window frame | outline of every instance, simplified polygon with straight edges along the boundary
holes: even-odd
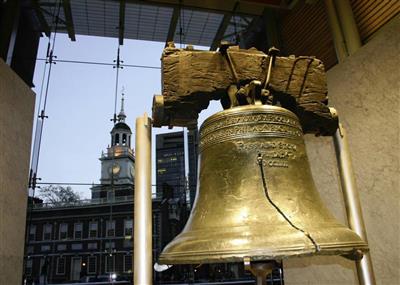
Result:
[[[98,243],[96,242],[91,242],[87,243],[87,249],[90,250],[97,250],[98,248]],[[89,246],[93,244],[97,245],[95,247],[93,248]]]
[[[26,261],[25,268],[25,272],[26,276],[32,276],[33,266],[33,258],[28,258]],[[29,263],[29,267],[28,265]]]
[[[106,255],[105,258],[105,273],[114,273],[114,271],[112,271],[114,269],[115,267],[115,255],[109,256],[110,255]],[[114,268],[111,268],[111,272],[110,270],[109,272],[108,269],[109,258],[112,258],[113,266]]]
[[[43,244],[42,246],[41,244],[40,251],[43,252],[47,252],[51,251],[51,245],[49,244]],[[48,247],[49,248],[45,250],[43,249],[44,247]]]
[[[64,240],[68,239],[68,223],[60,223],[59,226],[59,240]],[[62,231],[63,226],[67,227],[66,228],[66,230],[64,231]],[[64,234],[65,232],[65,237],[60,236],[62,235],[62,233]]]
[[[97,270],[97,256],[88,256],[87,263],[87,273],[90,274],[96,274]],[[94,259],[94,271],[90,271],[90,260],[93,259]]]
[[[59,256],[58,258],[57,256],[56,267],[56,275],[65,275],[66,273],[66,260],[65,256]],[[64,261],[63,272],[60,272],[59,269],[59,264],[61,258]]]
[[[45,241],[52,240],[53,225],[50,223],[47,223],[43,224],[43,229],[42,240]],[[50,231],[48,232],[46,232],[46,229],[48,225],[50,229]],[[47,240],[46,238],[46,234],[49,234],[49,238]]]
[[[29,232],[29,238],[28,236],[29,241],[36,241],[36,237],[37,227],[36,225],[30,225]],[[33,236],[32,238],[30,237]]]
[[[111,251],[112,250],[116,248],[115,245],[115,241],[106,241],[104,245],[104,249],[107,250],[109,250],[111,247]]]
[[[27,254],[30,255],[28,254],[33,254],[34,252],[34,246],[33,245],[29,245],[25,248],[27,248],[26,251]]]
[[[123,272],[126,273],[131,273],[132,271],[133,260],[131,259],[133,258],[132,255],[130,255],[126,254],[125,256],[124,254],[123,265]],[[128,258],[130,259],[130,263],[131,267],[130,265],[129,270],[127,270],[126,265],[126,259]]]
[[[74,225],[74,239],[77,239],[81,240],[83,236],[83,223],[81,222],[75,222]],[[77,231],[76,227],[78,226],[76,225],[80,225],[81,226],[80,233],[80,237],[76,237],[76,233],[80,231]]]
[[[66,251],[67,249],[67,244],[63,243],[57,244],[57,248],[56,246],[57,251]],[[58,247],[64,247],[64,249],[60,248]]]
[[[132,237],[133,233],[133,219],[129,218],[125,219],[124,220],[124,237]],[[128,228],[126,227],[129,220],[130,222],[130,227]],[[127,234],[127,229],[130,229],[130,234]]]
[[[98,230],[99,224],[98,226],[98,221],[90,221],[89,223],[88,238],[98,238]],[[91,229],[91,225],[96,225],[96,229],[94,230]],[[93,237],[92,235],[92,231],[95,231],[95,235]]]
[[[111,228],[109,228],[110,226],[110,220],[106,220],[106,237],[115,237],[116,235],[116,220],[112,220],[111,223]],[[113,231],[113,234],[111,235],[110,236],[109,231]]]
[[[79,242],[81,243],[71,243],[71,251],[79,251],[83,250],[83,243]],[[78,246],[79,247],[78,245],[80,245],[80,248],[74,248],[74,246]]]

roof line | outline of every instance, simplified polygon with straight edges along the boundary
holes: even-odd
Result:
[[[212,51],[214,51],[219,47],[221,39],[223,38],[227,28],[229,25],[232,17],[236,12],[239,6],[239,1],[237,1],[234,6],[231,12],[225,13],[223,18],[218,29],[216,34],[210,47],[211,52]]]
[[[164,7],[175,8],[179,8],[180,5],[177,0],[176,3],[168,3],[168,1],[164,0],[126,0],[128,3],[144,5],[155,6]],[[215,13],[218,14],[224,14],[231,11],[226,9],[206,8],[192,5],[185,3],[185,4],[180,6],[185,9],[188,9],[196,11],[209,12]],[[260,16],[262,11],[262,10],[258,13],[250,13],[242,12],[238,11],[238,14],[246,16]],[[277,8],[279,7],[274,7]]]
[[[72,13],[71,9],[70,0],[63,0],[62,2],[64,11],[66,26],[69,38],[72,40],[70,41],[76,41],[74,26],[73,22]]]
[[[232,15],[231,13],[226,13],[223,17],[223,18],[216,33],[214,38],[210,47],[210,51],[214,51],[218,48],[221,41],[225,33],[228,26],[229,26]]]
[[[169,28],[166,40],[165,46],[167,46],[168,42],[169,42],[173,41],[177,25],[181,9],[178,7],[174,7],[172,16],[170,21]]]
[[[124,27],[125,19],[125,14],[126,0],[122,0],[120,1],[119,12],[119,45],[123,45],[124,36],[124,32],[125,26]]]
[[[33,3],[34,9],[38,18],[40,25],[41,25],[44,32],[47,37],[50,37],[50,27],[47,22],[45,18],[39,5],[39,4],[38,0],[34,0]]]

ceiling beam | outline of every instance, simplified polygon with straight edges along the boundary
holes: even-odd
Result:
[[[42,30],[48,38],[50,35],[51,30],[45,18],[39,5],[38,0],[33,0],[35,1],[32,1],[35,12],[41,26]]]
[[[241,48],[245,48],[247,49],[251,47],[255,47],[260,50],[264,50],[262,49],[256,45],[257,40],[256,39],[258,32],[259,28],[263,25],[263,21],[262,17],[254,17],[248,26],[241,34],[241,39],[240,37],[241,44]]]
[[[220,14],[229,13],[232,9],[231,7],[239,0],[226,0],[222,1],[210,0],[184,0],[182,4],[183,8],[197,11],[210,12]],[[262,12],[265,7],[269,7],[277,9],[287,9],[287,6],[283,4],[286,0],[240,0],[240,6],[236,12],[237,15],[258,16],[262,15]],[[180,6],[179,1],[175,0],[125,0],[129,3],[149,5],[174,8]]]
[[[119,45],[123,45],[124,35],[124,31],[125,25],[124,27],[125,21],[125,14],[126,0],[120,0],[119,13]]]
[[[180,14],[180,8],[178,7],[174,7],[172,16],[170,21],[169,28],[166,40],[166,42],[165,46],[167,46],[168,42],[174,41],[173,40],[174,38],[177,25]]]
[[[215,51],[219,46],[221,41],[222,40],[228,26],[229,26],[232,15],[231,13],[227,13],[225,14],[224,14],[223,18],[216,33],[211,45],[210,48],[211,51]]]
[[[46,14],[51,17],[52,19],[54,16],[57,21],[59,22],[57,23],[66,24],[66,21],[60,17],[55,17],[56,16],[56,15],[40,6],[40,11],[44,13],[45,14]]]
[[[267,46],[268,48],[273,47],[275,47],[279,49],[282,49],[282,45],[280,29],[278,21],[278,16],[275,11],[267,8],[263,10],[263,19],[265,30],[265,34],[267,42]]]
[[[70,0],[63,0],[62,2],[65,18],[65,19],[68,35],[71,40],[72,41],[76,41],[75,33],[74,29],[74,25],[72,15],[71,9]]]

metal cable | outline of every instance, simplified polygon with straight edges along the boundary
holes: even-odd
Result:
[[[180,48],[184,47],[183,46],[182,39],[183,34],[184,36],[184,26],[183,28],[184,22],[184,14],[182,0],[179,0],[179,8],[180,16],[179,23],[180,29],[179,36]]]
[[[37,172],[39,161],[40,151],[43,132],[43,125],[44,119],[48,117],[45,116],[45,112],[47,101],[51,71],[53,55],[58,25],[61,4],[60,1],[57,1],[58,5],[57,16],[55,13],[56,6],[54,7],[53,16],[53,23],[55,20],[55,29],[52,44],[51,43],[50,36],[46,53],[46,59],[49,59],[49,61],[46,60],[42,81],[41,89],[39,99],[38,112],[39,114],[40,107],[42,100],[44,82],[46,71],[47,63],[49,63],[49,69],[47,75],[47,79],[44,97],[43,107],[38,116],[37,123],[41,117],[42,122],[39,134],[35,130],[35,136],[38,135],[38,140],[34,139],[38,144],[37,153],[36,157],[32,156],[29,185],[32,185],[32,205],[34,205],[35,190],[35,186],[37,177]],[[27,256],[28,257],[27,249],[29,242],[30,233],[32,222],[32,207],[28,207],[27,216],[27,222],[25,234],[24,256],[23,275],[25,276],[26,265],[25,263],[27,259],[24,257]],[[34,174],[32,168],[34,164],[36,167]],[[38,124],[36,124],[36,128],[38,128]],[[29,195],[29,188],[28,190],[28,197]],[[29,205],[29,198],[27,202]]]
[[[115,64],[113,63],[102,62],[88,61],[68,60],[57,59],[53,59],[53,62],[58,63],[63,63],[82,64],[98,65],[111,66],[115,66]],[[161,67],[156,66],[144,65],[124,64],[120,64],[120,67],[142,68],[147,69],[161,69]],[[37,58],[36,60],[40,61],[44,61],[48,59],[42,58]]]
[[[120,62],[120,45],[118,45],[117,54],[117,59],[115,60],[116,64],[113,68],[116,68],[116,75],[115,90],[114,107],[114,115],[113,120],[115,126],[117,119],[116,113],[117,111],[117,102],[118,92],[119,76]]]

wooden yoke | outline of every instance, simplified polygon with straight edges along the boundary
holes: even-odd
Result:
[[[232,86],[236,90],[242,90],[255,80],[265,84],[269,62],[272,57],[253,48],[246,50],[241,50],[237,46],[228,48],[225,53],[229,59],[222,52],[193,50],[190,46],[185,49],[176,49],[172,43],[164,51],[162,57],[162,95],[155,95],[153,102],[153,114],[154,126],[181,126],[190,128],[197,126],[198,114],[208,107],[210,100],[221,100],[225,108],[234,107],[227,92]],[[304,133],[314,133],[320,135],[333,135],[338,127],[337,119],[330,111],[327,105],[328,101],[326,80],[326,76],[323,63],[314,57],[302,56],[298,57],[290,56],[288,57],[276,57],[272,69],[268,86],[268,91],[273,99],[270,103],[284,107],[295,113],[299,117]]]

